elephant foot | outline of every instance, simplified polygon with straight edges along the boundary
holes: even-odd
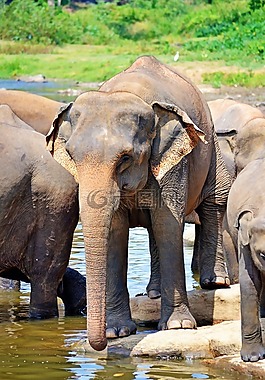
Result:
[[[148,289],[147,294],[150,299],[156,299],[161,297],[161,294],[159,290],[154,289],[153,290],[149,290]]]
[[[196,329],[197,327],[196,321],[190,312],[187,306],[183,304],[180,306],[175,308],[173,312],[171,314],[169,318],[161,318],[158,327],[159,330],[180,329]]]
[[[156,299],[161,297],[161,293],[160,278],[157,280],[154,279],[154,276],[152,279],[151,277],[149,283],[146,288],[147,296],[151,299]]]
[[[83,315],[86,311],[86,278],[77,271],[69,267],[68,267],[59,286],[57,291],[57,295],[61,298],[64,303],[65,309],[65,316],[79,315]]]
[[[209,289],[226,288],[230,287],[230,281],[228,276],[226,275],[223,276],[208,277],[206,277],[200,280],[200,284],[202,289]]]
[[[257,343],[253,344],[243,345],[241,351],[241,357],[243,361],[248,362],[255,362],[259,360],[261,360],[265,358],[265,347],[260,343]]]
[[[113,339],[121,337],[125,337],[136,333],[137,327],[136,329],[136,324],[131,320],[124,320],[124,321],[119,318],[117,322],[111,323],[107,323],[106,336],[109,339]]]

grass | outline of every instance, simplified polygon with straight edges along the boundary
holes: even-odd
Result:
[[[215,60],[214,57],[210,60],[194,52],[190,53],[182,52],[180,48],[180,57],[178,62],[174,62],[173,58],[174,54],[161,54],[159,50],[155,44],[147,46],[145,43],[133,43],[116,46],[67,45],[60,47],[48,47],[36,45],[27,45],[20,43],[2,42],[0,44],[0,78],[5,79],[12,78],[16,78],[20,76],[42,74],[47,78],[54,79],[68,79],[80,82],[100,82],[109,78],[127,67],[139,56],[145,54],[150,54],[154,55],[163,62],[179,68],[183,72],[190,67],[195,71],[200,69],[201,73],[198,77],[198,82],[211,84],[218,88],[222,85],[235,85],[251,87],[261,86],[265,86],[265,70],[262,63],[247,60],[238,62],[233,61],[230,67],[222,60]]]
[[[217,87],[223,85],[264,86],[265,78],[264,62],[265,58],[265,26],[264,22],[265,12],[264,1],[239,0],[232,2],[228,0],[213,0],[211,5],[208,1],[196,0],[134,0],[123,6],[117,6],[116,2],[89,6],[51,9],[44,0],[13,0],[10,6],[4,5],[4,0],[0,0],[0,68],[0,78],[14,78],[24,75],[42,74],[51,79],[67,79],[83,82],[101,82],[127,67],[139,56],[145,54],[154,55],[163,62],[180,68],[184,73],[188,66],[193,66],[194,73],[198,72],[197,78],[199,82],[209,83]],[[173,58],[178,50],[180,57],[176,63]],[[32,14],[29,21],[27,14]]]

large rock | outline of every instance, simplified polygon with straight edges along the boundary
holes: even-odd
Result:
[[[226,289],[206,290],[198,289],[200,290],[193,290],[188,292],[188,298],[191,311],[196,320],[198,325],[213,324],[223,321],[240,320],[240,296],[239,285],[237,284]],[[156,322],[160,319],[160,315],[161,299],[150,299],[146,296],[139,296],[137,297],[131,298],[130,302],[132,314],[132,318],[138,323],[144,323],[148,324]]]
[[[208,358],[212,358],[223,355],[227,355],[237,353],[240,351],[241,344],[240,325],[240,321],[232,321],[228,322],[224,322],[213,326],[207,326],[201,327],[195,330],[174,330],[160,331],[146,336],[131,350],[131,356],[145,356],[155,357],[159,356],[166,357],[173,357],[197,359]]]

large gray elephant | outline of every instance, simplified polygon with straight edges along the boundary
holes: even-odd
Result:
[[[228,228],[233,240],[235,250],[238,250],[239,268],[239,277],[241,297],[241,313],[242,343],[241,356],[244,361],[255,361],[265,358],[265,347],[262,343],[262,335],[259,314],[265,318],[265,242],[264,238],[265,230],[265,197],[264,193],[265,175],[265,158],[251,161],[238,175],[233,184],[228,198],[227,215]]]
[[[197,325],[190,312],[186,292],[183,256],[183,232],[185,215],[196,209],[201,219],[200,249],[200,280],[202,287],[209,288],[230,285],[224,265],[222,247],[222,221],[231,180],[222,158],[207,105],[198,89],[187,79],[169,67],[164,65],[153,57],[144,56],[136,60],[133,65],[104,84],[99,91],[92,91],[81,95],[72,103],[62,109],[47,136],[48,148],[56,155],[59,146],[64,146],[71,161],[76,165],[79,188],[79,198],[85,243],[87,276],[88,330],[89,342],[97,350],[103,350],[107,343],[106,337],[123,336],[134,332],[136,327],[131,318],[127,285],[127,259],[128,233],[131,216],[137,225],[142,225],[143,221],[150,223],[159,252],[161,279],[161,318],[159,324],[160,329],[193,328]]]
[[[57,295],[64,300],[66,314],[75,314],[80,313],[86,301],[81,289],[76,292],[75,283],[82,281],[82,276],[76,271],[69,268],[66,270],[69,259],[74,230],[78,220],[78,187],[72,176],[53,159],[47,150],[44,136],[36,132],[16,116],[8,106],[2,105],[0,109],[0,156],[1,160],[0,173],[1,182],[0,191],[0,276],[16,280],[30,282],[31,286],[30,307],[30,318],[45,318],[58,316]]]

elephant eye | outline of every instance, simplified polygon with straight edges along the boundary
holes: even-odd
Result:
[[[131,164],[133,159],[131,155],[127,154],[123,154],[125,155],[121,156],[118,162],[117,167],[118,172],[121,173],[128,168]]]

